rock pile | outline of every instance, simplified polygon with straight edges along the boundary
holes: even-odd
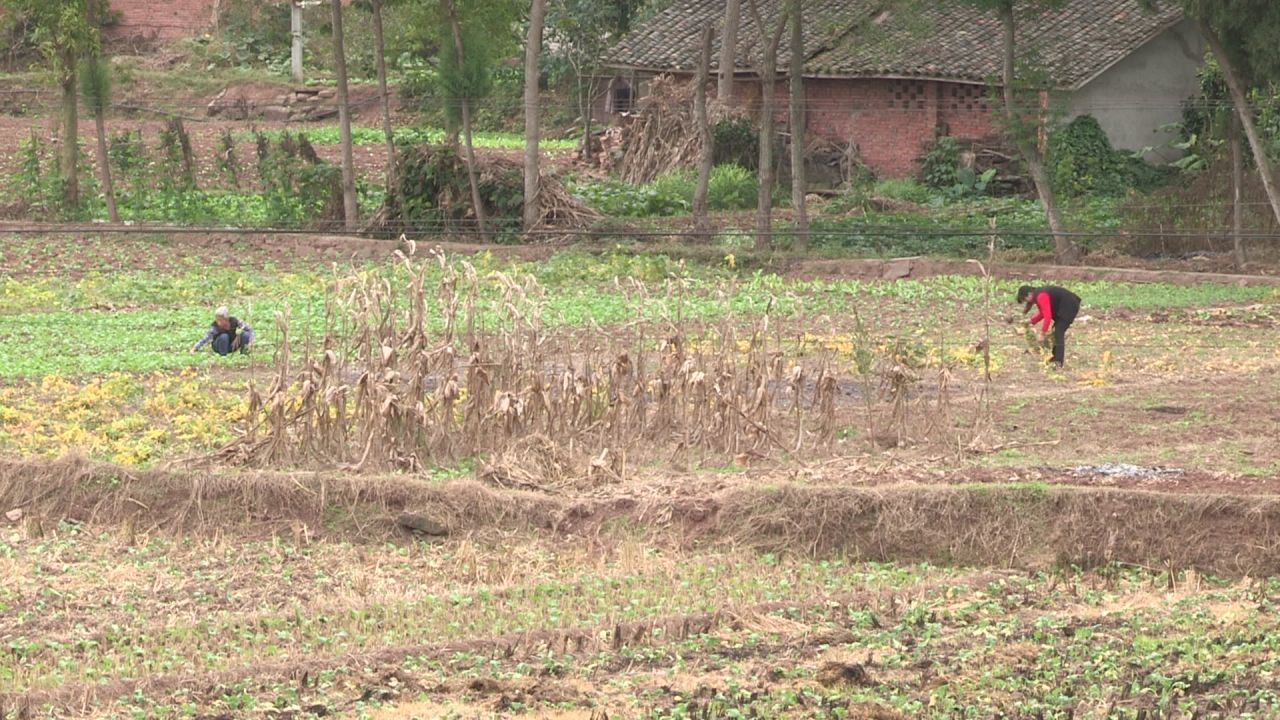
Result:
[[[337,115],[336,90],[332,88],[302,87],[290,90],[266,100],[254,98],[230,88],[224,90],[212,99],[207,106],[207,116],[235,120],[257,119],[280,122],[306,122],[324,120]]]

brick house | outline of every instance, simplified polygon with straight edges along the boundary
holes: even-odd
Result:
[[[913,175],[923,149],[938,133],[973,140],[998,134],[989,81],[1000,76],[1004,35],[996,17],[957,0],[934,0],[928,9],[909,17],[886,10],[875,0],[816,0],[802,4],[805,18],[807,130],[811,134],[856,145],[863,161],[885,176]],[[1204,40],[1170,1],[1144,12],[1138,0],[1069,0],[1057,11],[1023,11],[1019,16],[1019,61],[1042,72],[1054,107],[1069,116],[1094,114],[1116,147],[1133,150],[1157,146],[1168,138],[1158,129],[1181,118],[1182,102],[1198,93],[1197,74],[1204,56]],[[615,74],[604,110],[626,109],[633,96],[643,95],[645,80],[659,74],[692,75],[704,27],[721,27],[725,2],[713,0],[676,0],[670,7],[636,29],[612,50],[609,66]],[[758,109],[759,85],[751,62],[758,52],[760,34],[744,5],[735,70],[735,90],[749,109]],[[785,38],[779,52],[779,119],[785,119],[787,102],[785,77],[789,55]],[[778,0],[760,0],[765,23],[772,27],[783,4]],[[719,58],[718,37],[712,58]]]
[[[216,21],[219,10],[220,0],[110,0],[111,9],[119,15],[119,22],[111,28],[111,35],[118,38],[169,40],[193,36],[208,30]]]
[[[229,0],[109,0],[112,10],[119,14],[119,22],[111,28],[111,36],[117,39],[171,40],[195,36],[210,30],[216,25],[224,6]],[[261,4],[287,5],[291,0],[254,0]],[[320,0],[303,0],[303,6],[316,6],[320,4]],[[344,6],[350,5],[352,0],[343,0]]]

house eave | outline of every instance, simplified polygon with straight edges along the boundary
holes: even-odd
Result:
[[[987,81],[968,78],[949,77],[940,75],[925,75],[905,73],[880,73],[870,74],[807,72],[803,74],[804,79],[823,80],[910,80],[978,86],[987,86]],[[650,66],[614,63],[604,65],[607,69],[623,72],[651,73],[655,75],[668,74],[690,75],[694,73],[692,69]],[[735,77],[750,78],[758,75],[752,70],[735,70]],[[787,73],[779,72],[777,76],[784,79]]]
[[[621,63],[604,63],[603,68],[623,72],[651,73],[655,75],[672,74],[693,75],[697,70],[693,68],[677,68],[640,65]],[[736,70],[735,76],[751,77],[756,73],[750,71]],[[714,75],[719,71],[713,66],[710,71]]]
[[[850,74],[832,73],[805,73],[804,78],[809,79],[838,80],[908,80],[969,85],[987,85],[986,81],[952,77],[903,73]]]

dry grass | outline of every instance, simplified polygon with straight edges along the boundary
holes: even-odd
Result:
[[[400,476],[352,476],[328,473],[202,472],[134,472],[72,458],[56,461],[0,464],[0,507],[22,510],[27,536],[47,535],[62,520],[97,526],[116,525],[120,542],[159,531],[277,535],[301,544],[332,533],[356,540],[381,541],[398,532],[393,519],[405,509],[426,513],[459,537],[500,537],[503,533],[547,531],[555,536],[572,536],[608,546],[611,528],[628,528],[649,547],[679,547],[699,538],[765,550],[823,556],[837,553],[864,560],[1042,568],[1064,564],[1092,567],[1118,562],[1151,567],[1191,568],[1223,576],[1264,576],[1280,572],[1280,500],[1265,496],[1167,494],[1130,490],[1037,485],[924,486],[911,484],[856,488],[840,480],[730,483],[693,475],[665,488],[635,483],[586,495],[494,489],[473,480],[431,483]],[[501,568],[475,566],[475,574],[500,580]],[[636,565],[644,563],[643,554],[633,553]]]
[[[411,478],[370,475],[356,477],[343,473],[297,473],[245,472],[198,468],[179,471],[139,470],[106,464],[92,463],[77,455],[59,459],[0,462],[0,508],[21,509],[28,536],[42,536],[61,520],[98,526],[117,525],[126,535],[194,531],[209,535],[234,527],[239,533],[311,536],[333,530],[353,539],[378,540],[397,532],[393,518],[406,507],[427,512],[451,530],[520,529],[555,527],[564,505],[542,494],[496,491],[472,480],[458,480],[445,485]]]
[[[819,487],[789,483],[768,488],[744,487],[719,496],[715,518],[721,532],[760,549],[823,555],[838,551],[863,560],[1039,568],[1060,565],[1095,567],[1117,562],[1155,568],[1193,569],[1224,576],[1265,576],[1280,573],[1280,501],[1273,497],[1178,495],[1132,491],[1017,485],[949,487],[907,485],[878,488]]]

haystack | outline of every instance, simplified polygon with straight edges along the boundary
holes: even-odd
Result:
[[[695,166],[702,153],[703,145],[693,110],[694,84],[667,76],[659,76],[652,81],[648,94],[638,103],[634,112],[623,124],[621,133],[624,150],[618,170],[619,175],[624,181],[635,184],[644,184],[669,171]]]

